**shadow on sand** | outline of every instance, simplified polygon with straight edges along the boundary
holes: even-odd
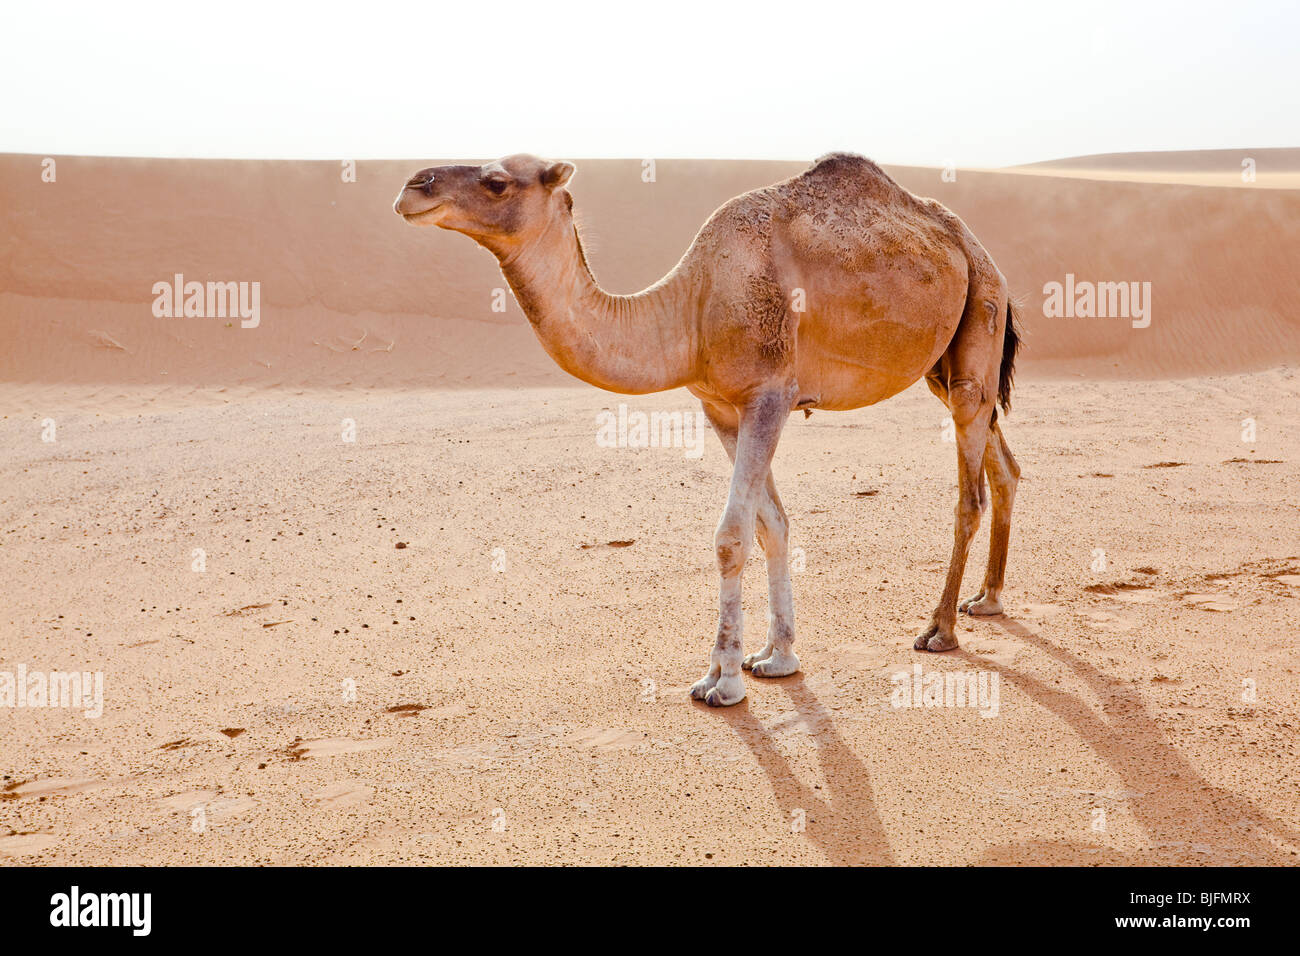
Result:
[[[863,864],[886,865],[894,863],[885,831],[874,803],[872,786],[866,767],[837,731],[832,714],[806,685],[801,673],[774,681],[789,695],[802,723],[810,728],[826,784],[826,790],[804,784],[795,777],[789,762],[774,742],[773,733],[749,711],[748,700],[721,713],[721,717],[746,744],[769,779],[776,799],[788,821],[796,809],[806,810],[807,826],[804,836],[822,852],[829,862],[838,865]]]
[[[1032,841],[989,848],[978,863],[1049,863],[1118,865],[1186,863],[1279,865],[1296,863],[1300,833],[1262,813],[1242,797],[1209,783],[1168,740],[1155,717],[1146,708],[1135,684],[1110,677],[1010,618],[1003,616],[989,619],[1009,635],[1071,669],[1101,701],[1102,715],[1081,699],[1024,672],[957,650],[957,654],[980,668],[992,668],[1022,692],[1065,722],[1119,777],[1125,789],[1137,794],[1125,803],[1146,834],[1150,849],[1139,854],[1125,854],[1105,848],[1054,841]]]
[[[1125,789],[1138,794],[1126,804],[1146,834],[1150,850],[1129,854],[1096,845],[1037,839],[988,847],[976,864],[1146,865],[1175,863],[1234,864],[1296,864],[1300,833],[1269,817],[1236,794],[1210,784],[1168,740],[1133,684],[1108,676],[1010,618],[988,619],[1027,647],[1035,647],[1076,674],[1102,702],[1103,714],[1098,714],[1085,701],[1027,673],[959,650],[955,654],[977,667],[992,668],[1024,694],[1063,720],[1120,778]],[[748,701],[720,715],[752,752],[770,781],[777,802],[788,817],[798,807],[808,812],[807,838],[834,864],[893,864],[889,840],[876,808],[868,769],[838,733],[833,716],[797,674],[777,682],[789,695],[802,722],[809,726],[827,786],[826,791],[800,783],[776,744],[772,732],[749,711]]]

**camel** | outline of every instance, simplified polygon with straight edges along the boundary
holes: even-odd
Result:
[[[742,194],[721,206],[705,223],[681,260],[665,277],[638,294],[616,296],[601,289],[589,268],[572,214],[569,184],[577,167],[520,153],[485,165],[440,165],[417,172],[400,191],[393,208],[410,224],[463,232],[493,254],[544,349],[561,368],[582,381],[616,393],[641,394],[686,387],[697,399],[733,463],[729,494],[713,540],[720,576],[718,625],[707,671],[689,690],[692,697],[713,706],[735,705],[747,695],[741,671],[772,679],[797,672],[792,585],[787,560],[789,522],[769,468],[786,420],[794,410],[849,410],[881,402],[921,379],[948,408],[955,431],[959,475],[954,538],[945,586],[928,625],[913,643],[916,650],[954,650],[959,593],[970,544],[988,503],[987,476],[993,512],[987,569],[981,590],[959,606],[969,615],[999,615],[1019,468],[997,422],[997,405],[1007,411],[1019,338],[1006,280],[966,225],[938,201],[915,197],[864,156],[833,152],[793,178]],[[743,657],[741,573],[755,539],[767,558],[770,626],[762,649]]]

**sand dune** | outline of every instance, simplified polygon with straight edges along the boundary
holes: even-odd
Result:
[[[1285,148],[1226,150],[1189,150],[1098,154],[1053,160],[1011,167],[1019,173],[1093,179],[1270,189],[1300,189],[1300,149]]]
[[[356,182],[341,182],[339,164],[70,158],[58,161],[56,183],[41,183],[40,156],[0,156],[0,216],[7,242],[0,264],[0,380],[194,387],[430,387],[565,383],[534,341],[492,258],[457,235],[409,229],[389,209],[403,179],[429,161],[359,163]],[[1016,172],[958,172],[956,182],[944,182],[938,170],[894,167],[891,172],[910,189],[942,200],[963,217],[991,251],[1026,306],[1026,374],[1147,377],[1248,371],[1300,359],[1300,285],[1291,274],[1300,248],[1300,192],[1032,177]],[[636,291],[671,269],[709,213],[727,198],[797,172],[804,163],[663,161],[653,183],[642,183],[640,162],[583,161],[573,187],[598,278],[610,291]],[[1152,323],[1140,330],[1121,319],[1045,318],[1044,285],[1068,274],[1084,281],[1151,282]],[[261,323],[242,329],[237,319],[154,317],[152,287],[180,273],[188,280],[260,282]]]

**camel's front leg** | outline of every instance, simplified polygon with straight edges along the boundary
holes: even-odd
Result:
[[[782,677],[798,672],[800,664],[793,650],[794,634],[794,618],[792,584],[788,564],[788,540],[789,524],[769,468],[758,512],[758,538],[764,549],[767,563],[769,594],[769,625],[766,643],[760,650],[743,658],[742,667],[761,677]]]
[[[756,532],[766,556],[769,594],[769,623],[766,641],[761,650],[743,657],[742,668],[762,677],[782,677],[799,671],[799,661],[792,648],[795,634],[792,585],[788,564],[789,523],[769,467],[756,511]],[[702,408],[731,460],[735,461],[739,417],[731,406],[717,406],[705,401]]]
[[[715,534],[715,546],[720,574],[719,619],[716,639],[706,674],[691,687],[691,696],[715,707],[736,704],[745,697],[745,690],[741,674],[743,639],[743,618],[741,604],[741,578],[743,567],[755,537],[756,512],[774,452],[789,411],[790,398],[786,389],[761,394],[740,412],[732,479],[727,503]]]

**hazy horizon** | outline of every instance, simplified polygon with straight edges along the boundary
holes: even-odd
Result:
[[[885,163],[967,167],[1015,165],[1097,153],[1190,149],[1284,148],[1299,145],[1300,84],[1295,83],[1292,46],[1300,11],[1261,1],[1228,11],[1209,4],[1154,4],[1138,9],[1108,0],[1080,14],[1016,3],[989,10],[944,2],[920,12],[892,9],[794,16],[783,6],[759,2],[739,16],[676,0],[628,14],[586,0],[553,7],[507,2],[469,8],[420,8],[377,1],[358,13],[303,19],[298,12],[239,1],[214,16],[150,1],[109,8],[82,3],[13,9],[0,74],[13,96],[0,120],[0,151],[60,155],[307,159],[497,156],[522,151],[569,157],[805,159],[836,149],[860,150]]]

